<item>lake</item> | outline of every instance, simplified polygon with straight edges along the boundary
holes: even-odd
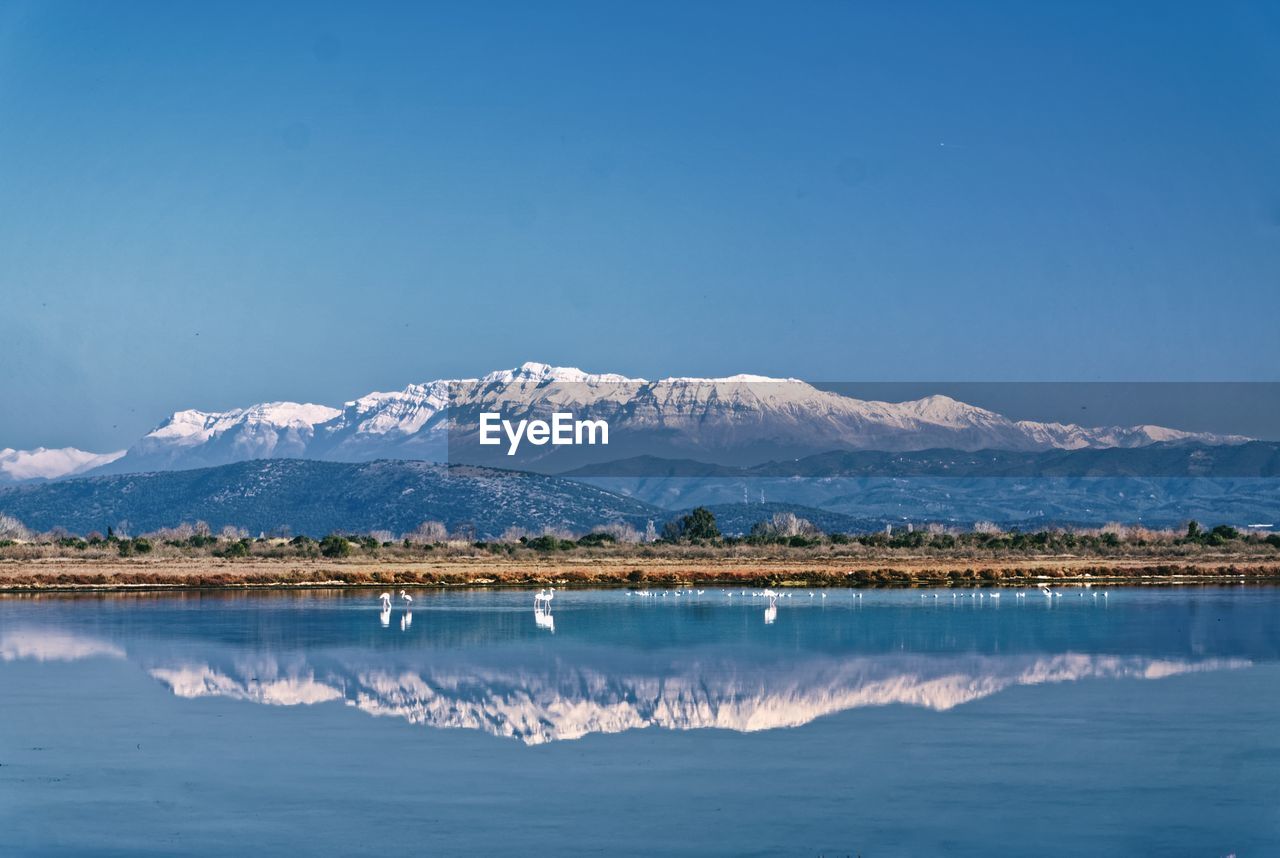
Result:
[[[383,610],[376,591],[136,593],[0,596],[0,855],[479,853],[910,855],[1280,855],[1280,589],[1240,588],[1063,589],[1054,597],[1035,590],[837,590],[788,592],[775,600],[743,591],[564,591],[538,612],[531,591],[419,591]]]

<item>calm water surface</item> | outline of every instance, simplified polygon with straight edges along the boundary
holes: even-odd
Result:
[[[1065,590],[1060,597],[987,591],[800,591],[777,601],[714,589],[684,595],[574,591],[557,593],[550,614],[534,612],[531,592],[425,592],[385,613],[370,592],[0,597],[0,854],[353,854],[412,850],[414,854],[621,853],[896,855],[1280,855],[1280,590],[1242,588]]]

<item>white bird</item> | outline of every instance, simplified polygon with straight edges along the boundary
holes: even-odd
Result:
[[[409,596],[405,590],[401,590],[399,594],[400,599],[402,600],[407,604],[412,604],[414,600],[411,596]]]
[[[385,592],[380,594],[379,598],[382,604],[382,608],[385,610],[389,610],[391,606],[391,596],[389,592]]]

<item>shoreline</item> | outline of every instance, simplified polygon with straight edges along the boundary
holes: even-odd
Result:
[[[1028,587],[1044,582],[1066,585],[1280,584],[1280,562],[1249,556],[1204,558],[1083,558],[975,559],[901,558],[852,560],[848,558],[762,559],[689,559],[618,558],[528,562],[487,558],[442,560],[434,562],[308,561],[179,559],[78,561],[60,558],[0,563],[0,593],[49,592],[120,592],[202,590],[266,590],[357,589],[399,585],[436,589],[475,587],[514,589],[545,586],[580,588],[692,586],[847,587]]]

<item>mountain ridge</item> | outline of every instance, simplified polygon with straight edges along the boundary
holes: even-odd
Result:
[[[939,394],[901,402],[863,400],[820,389],[797,379],[744,374],[713,378],[673,376],[655,381],[530,362],[519,367],[491,372],[477,378],[443,379],[410,385],[399,391],[372,392],[337,406],[278,401],[221,411],[181,410],[169,416],[120,455],[108,454],[86,467],[69,463],[99,455],[77,451],[63,470],[52,465],[18,478],[0,462],[0,479],[52,479],[89,472],[107,474],[208,467],[255,459],[290,457],[345,462],[402,459],[459,462],[554,472],[566,469],[553,458],[568,455],[562,450],[526,448],[526,458],[508,461],[491,448],[480,449],[475,431],[480,413],[495,410],[513,418],[544,417],[559,409],[609,420],[611,429],[610,459],[646,454],[738,465],[838,450],[910,451],[932,449],[1037,451],[1142,447],[1162,443],[1241,444],[1251,439],[1236,435],[1191,432],[1151,425],[1089,427],[1071,423],[1019,420]]]

